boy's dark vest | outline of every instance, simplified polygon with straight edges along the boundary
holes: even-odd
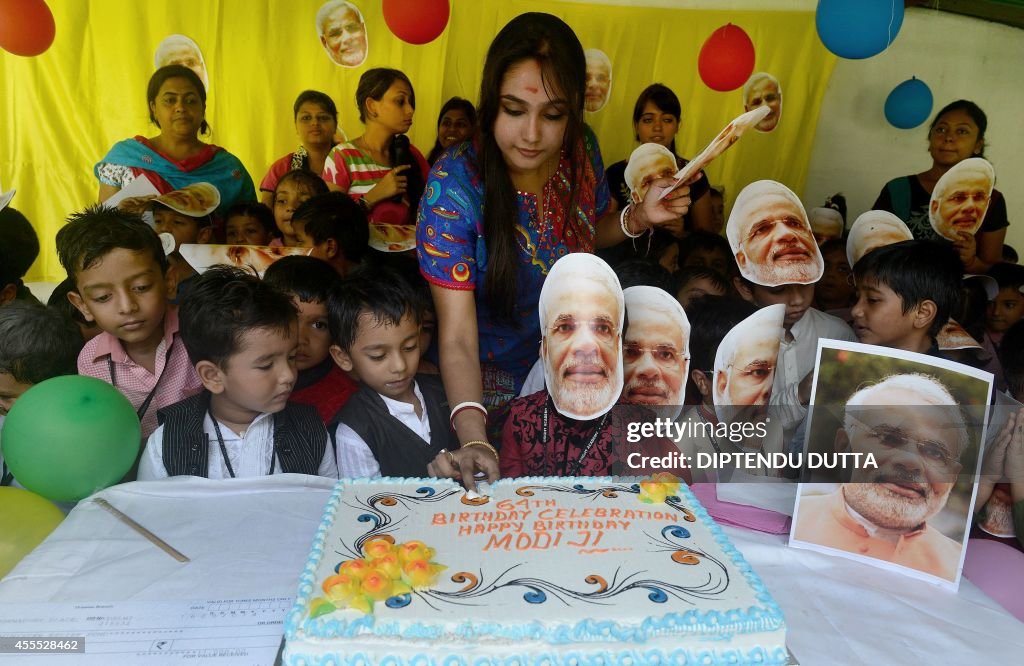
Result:
[[[164,465],[169,476],[186,475],[208,477],[208,450],[211,437],[204,429],[204,420],[209,410],[210,392],[203,392],[157,411],[158,421],[163,427],[162,449]],[[327,432],[315,408],[308,405],[287,403],[285,409],[273,415],[273,431],[274,453],[283,473],[317,475],[324,456],[328,440]]]
[[[422,394],[430,428],[430,443],[426,442],[403,423],[391,415],[384,401],[379,394],[363,384],[331,421],[329,429],[333,437],[338,423],[344,423],[363,439],[379,464],[382,476],[401,477],[427,477],[427,466],[443,448],[453,450],[459,447],[458,441],[450,429],[448,403],[442,383],[436,375],[417,375],[415,379]]]

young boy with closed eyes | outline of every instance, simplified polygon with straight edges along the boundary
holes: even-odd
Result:
[[[157,427],[156,410],[199,392],[201,384],[180,338],[177,308],[169,304],[170,295],[175,293],[176,285],[168,276],[169,265],[159,237],[137,214],[95,206],[71,216],[56,238],[58,256],[73,286],[67,297],[87,321],[96,323],[102,332],[87,343],[78,357],[78,372],[111,383],[129,399],[141,420],[143,439]]]
[[[428,477],[427,465],[445,451],[458,448],[458,442],[451,430],[448,405],[443,386],[438,376],[417,374],[420,358],[420,331],[423,305],[416,291],[395,271],[383,268],[364,268],[345,278],[329,299],[330,352],[336,363],[360,381],[360,387],[332,421],[339,472],[342,478],[391,476],[404,477]]]
[[[288,402],[297,380],[295,360],[298,346],[298,313],[289,296],[240,269],[219,265],[208,270],[198,278],[181,310],[182,339],[203,386],[202,392],[159,411],[160,427],[150,436],[138,470],[140,480],[186,475],[215,479],[256,477],[280,473],[297,473],[337,478],[337,469],[326,431],[315,407]]]

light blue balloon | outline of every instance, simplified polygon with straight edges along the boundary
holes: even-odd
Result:
[[[895,39],[902,25],[904,14],[903,0],[819,0],[816,15],[816,28],[822,43],[833,53],[846,59],[862,59],[871,57],[885,50]]]
[[[889,123],[900,129],[909,129],[919,126],[927,120],[931,113],[933,105],[933,95],[927,84],[915,77],[897,85],[890,93],[885,101],[884,110],[885,116]]]

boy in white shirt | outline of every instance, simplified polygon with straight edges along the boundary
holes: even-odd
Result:
[[[345,278],[329,299],[328,320],[332,343],[330,351],[336,363],[360,381],[360,387],[333,419],[336,453],[340,477],[428,477],[427,465],[437,456],[458,448],[458,442],[450,428],[448,406],[443,386],[438,376],[417,374],[420,357],[420,330],[424,305],[416,291],[395,271],[383,268],[365,268]]]
[[[180,311],[181,337],[205,389],[200,393],[158,411],[160,427],[150,436],[139,469],[139,480],[189,475],[214,479],[254,477],[278,473],[300,473],[337,478],[337,469],[326,430],[314,407],[287,402],[296,383],[297,311],[289,296],[260,281],[255,275],[227,266],[211,268],[197,279]]]

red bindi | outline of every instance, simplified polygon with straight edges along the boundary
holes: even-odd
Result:
[[[527,86],[526,85],[526,90],[532,94],[537,94],[539,91],[539,89],[535,87]]]

